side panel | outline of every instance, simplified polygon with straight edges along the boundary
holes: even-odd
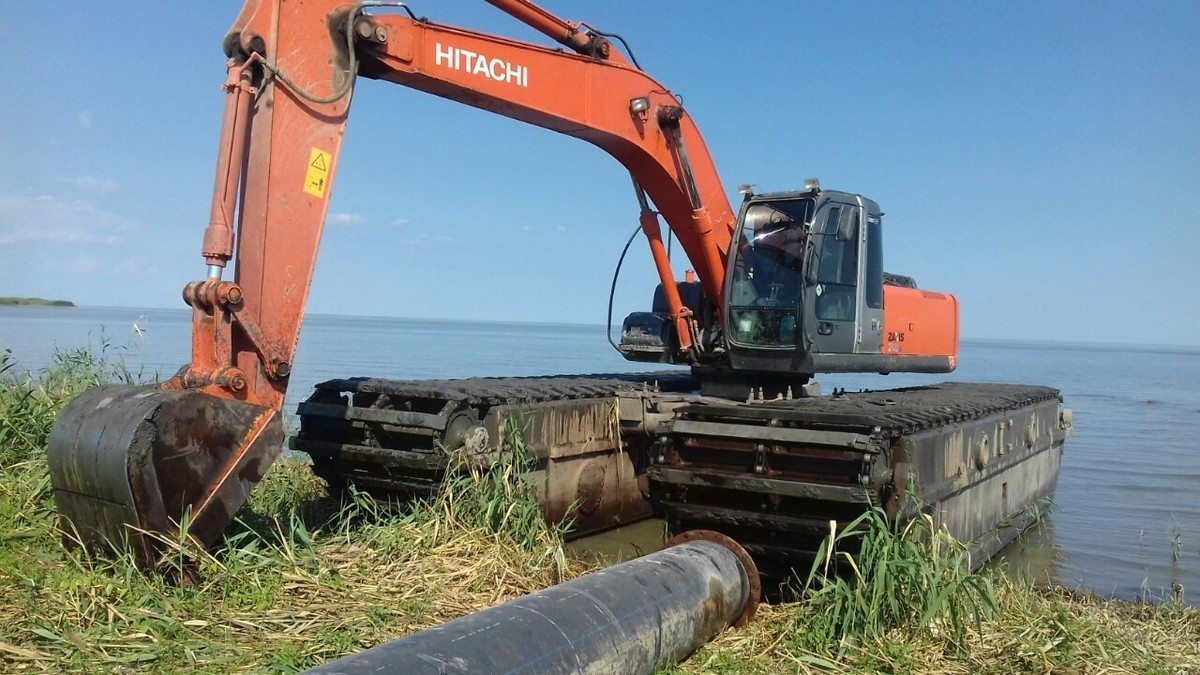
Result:
[[[1055,490],[1065,438],[1072,432],[1070,417],[1061,414],[1059,393],[1051,388],[1022,385],[945,383],[926,387],[739,404],[702,399],[675,409],[672,422],[658,426],[659,441],[648,471],[651,496],[665,511],[671,532],[706,528],[731,536],[751,553],[765,578],[779,581],[807,571],[833,519],[843,526],[873,506],[883,506],[889,514],[906,520],[925,508],[958,539],[972,545],[978,565],[1033,521],[1023,515]],[[905,498],[911,481],[918,503]]]
[[[958,308],[956,296],[949,294],[892,286],[884,286],[884,333],[883,354],[889,355],[949,356],[952,364],[956,364],[958,349]]]
[[[501,453],[507,448],[506,422],[510,420],[524,433],[527,451],[537,459],[537,468],[526,476],[537,490],[544,517],[554,523],[571,520],[573,537],[603,531],[624,523],[636,522],[651,515],[650,506],[643,495],[639,479],[645,464],[640,455],[624,451],[620,434],[620,400],[615,397],[554,401],[534,405],[522,404],[494,408],[483,421],[492,439],[498,439]]]
[[[982,418],[904,437],[895,448],[896,468],[906,467],[914,481],[919,499],[929,507],[937,525],[943,526],[956,538],[972,547],[972,565],[980,565],[1016,536],[1023,526],[1017,522],[1023,511],[1042,507],[1041,500],[1052,497],[1061,465],[1064,439],[1071,431],[1060,422],[1061,406],[1057,400],[1049,399]]]

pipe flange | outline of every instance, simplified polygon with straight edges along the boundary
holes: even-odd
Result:
[[[762,590],[761,579],[756,565],[751,557],[740,544],[726,535],[710,530],[690,530],[674,536],[666,544],[666,548],[694,541],[706,541],[717,544],[730,551],[739,560],[748,577],[750,594],[745,607],[742,612],[732,624],[736,627],[742,627],[752,620],[761,601]]]

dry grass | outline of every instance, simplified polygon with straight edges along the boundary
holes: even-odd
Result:
[[[827,620],[816,603],[802,602],[761,607],[754,623],[741,630],[725,632],[676,669],[680,673],[814,673],[823,672],[912,673],[975,675],[990,673],[1072,673],[1183,674],[1200,673],[1200,611],[1180,604],[1155,605],[1107,600],[1058,588],[1035,588],[999,575],[992,579],[997,611],[977,624],[971,623],[960,638],[941,621],[920,630],[906,626],[860,641],[833,640],[823,643],[814,639],[809,627]]]
[[[1180,605],[1155,605],[1112,602],[1055,588],[1038,589],[996,573],[971,574],[967,548],[933,527],[932,518],[918,517],[904,526],[888,522],[882,511],[872,510],[839,529],[833,522],[797,602],[765,608],[751,627],[722,635],[679,668],[679,672],[859,672],[975,674],[980,673],[1200,673],[1200,611]],[[834,563],[841,567],[841,574],[831,574]]]
[[[963,649],[935,635],[915,636],[909,631],[895,631],[836,655],[827,650],[805,649],[801,636],[812,611],[800,603],[762,607],[755,622],[742,630],[725,632],[677,669],[683,673],[876,672],[974,675],[984,673],[1087,673],[1172,674],[1200,672],[1200,611],[1177,605],[1154,605],[1108,601],[1055,589],[1034,589],[1010,581],[997,582],[998,614],[982,623],[981,630],[969,629]]]
[[[103,362],[74,358],[37,377],[8,371],[0,381],[0,552],[0,670],[21,672],[198,671],[293,672],[554,584],[586,570],[586,565],[564,559],[561,531],[529,517],[531,493],[518,477],[521,472],[520,444],[515,442],[513,456],[494,471],[464,476],[436,502],[383,510],[373,500],[352,493],[348,502],[333,502],[302,461],[284,460],[273,467],[221,545],[213,552],[200,550],[185,538],[168,543],[167,569],[182,560],[194,581],[187,586],[168,582],[169,575],[141,573],[127,556],[95,561],[61,547],[44,453],[45,439],[58,408],[83,386],[114,378]]]
[[[0,660],[10,670],[73,671],[119,670],[130,666],[161,671],[181,670],[286,672],[305,668],[557,583],[566,575],[583,572],[581,564],[561,565],[561,541],[550,534],[534,550],[518,545],[511,535],[463,522],[460,514],[439,501],[405,513],[388,515],[341,508],[322,530],[309,531],[301,516],[269,517],[254,511],[214,554],[179,546],[198,571],[195,583],[181,587],[135,570],[130,560],[88,561],[60,549],[48,522],[17,547],[6,541],[0,583]],[[272,479],[293,486],[307,468],[294,461],[283,461],[273,469],[265,487],[270,493]],[[37,517],[51,519],[44,507]]]
[[[560,537],[548,529],[532,548],[518,544],[513,535],[471,523],[458,508],[439,501],[396,514],[379,513],[366,499],[337,508],[322,529],[311,530],[300,513],[269,515],[249,509],[222,547],[212,554],[178,543],[171,550],[184,554],[197,580],[181,587],[134,569],[129,558],[93,562],[59,548],[48,522],[17,551],[9,550],[0,579],[0,655],[12,670],[89,671],[135,665],[160,670],[192,669],[285,672],[310,666],[550,586],[584,569],[562,558]],[[277,483],[293,489],[305,480],[313,496],[322,488],[299,461],[282,461],[270,473],[262,492],[273,493]],[[333,510],[320,498],[299,504],[311,513]],[[52,518],[44,507],[38,517]]]

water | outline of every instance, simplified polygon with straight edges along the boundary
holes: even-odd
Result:
[[[1075,434],[1068,440],[1054,508],[1043,527],[1003,552],[1010,566],[1036,576],[1118,597],[1164,597],[1176,583],[1189,590],[1186,599],[1195,605],[1200,597],[1200,386],[1200,350],[1113,345],[963,341],[960,367],[951,377],[898,374],[885,377],[865,375],[823,376],[822,387],[881,388],[931,383],[945,379],[1043,384],[1062,389],[1066,404],[1075,411]],[[355,317],[308,316],[302,332],[287,405],[292,411],[320,380],[361,375],[410,379],[625,371],[643,369],[624,360],[605,343],[602,328],[586,326],[456,322]],[[9,348],[20,365],[33,370],[45,366],[56,348],[68,349],[107,341],[111,354],[149,375],[171,376],[189,358],[190,314],[181,310],[20,308],[0,307],[0,348]],[[661,524],[647,523],[614,534],[592,547],[615,549],[628,558],[661,534]]]
[[[647,369],[626,361],[604,343],[603,328],[588,326],[458,322],[405,319],[314,315],[305,318],[285,405],[290,420],[298,403],[310,395],[315,384],[328,379],[363,376],[403,379],[424,379],[631,371]],[[56,349],[72,349],[86,345],[106,349],[110,358],[122,358],[134,373],[140,370],[147,378],[168,378],[190,360],[191,310],[116,308],[78,308],[0,307],[0,349],[10,349],[19,365],[30,370],[45,367]]]

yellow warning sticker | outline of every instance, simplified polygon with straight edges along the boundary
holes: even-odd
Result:
[[[324,198],[328,182],[328,176],[331,163],[331,154],[314,147],[311,150],[304,185],[304,192],[318,198]]]

